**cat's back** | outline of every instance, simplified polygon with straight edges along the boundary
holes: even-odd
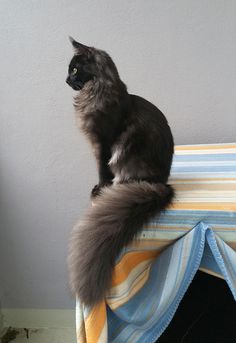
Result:
[[[166,117],[164,115],[156,106],[149,101],[137,95],[131,94],[130,94],[132,106],[132,112],[136,115],[144,117],[142,118],[147,118],[147,121],[151,119],[160,123],[167,123]]]
[[[134,125],[144,134],[149,134],[151,139],[155,140],[156,139],[160,140],[165,137],[164,141],[168,141],[169,145],[173,145],[173,138],[172,133],[167,120],[163,113],[153,104],[147,100],[139,96],[131,94],[133,95],[130,95],[131,99],[132,109],[130,119],[133,125]]]
[[[149,150],[151,145],[153,152],[156,148],[159,151],[163,149],[169,157],[168,157],[170,161],[172,158],[174,142],[172,133],[170,127],[166,118],[162,112],[153,104],[147,100],[139,96],[135,95],[130,95],[131,97],[132,108],[131,121],[132,125],[136,128],[136,136],[144,137],[145,145]]]

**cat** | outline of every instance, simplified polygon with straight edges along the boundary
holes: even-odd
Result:
[[[172,162],[174,142],[171,130],[165,117],[160,110],[148,101],[136,95],[129,94],[125,85],[120,78],[116,67],[110,56],[104,51],[91,47],[86,46],[70,38],[74,51],[74,55],[69,65],[68,74],[66,81],[76,92],[74,99],[74,105],[80,128],[88,138],[92,145],[98,166],[99,182],[92,190],[91,195],[94,205],[89,209],[84,218],[74,228],[70,237],[68,263],[71,289],[85,305],[93,306],[104,299],[111,285],[112,270],[116,259],[122,249],[130,243],[138,234],[146,222],[166,208],[171,202],[174,196],[174,191],[172,187],[166,184],[169,176]]]

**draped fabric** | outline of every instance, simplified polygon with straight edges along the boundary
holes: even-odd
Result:
[[[158,218],[153,218],[143,229],[139,236],[127,247],[123,250],[117,260],[113,273],[112,286],[103,302],[92,308],[86,308],[77,300],[76,311],[77,343],[154,343],[160,336],[170,322],[182,298],[198,269],[225,279],[232,293],[232,298],[236,299],[236,144],[177,146],[175,152],[169,183],[173,185],[176,191],[176,196],[172,205]]]

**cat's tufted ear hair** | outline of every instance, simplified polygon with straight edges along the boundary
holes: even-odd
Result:
[[[87,46],[80,43],[75,40],[70,36],[69,35],[69,39],[76,53],[82,54],[86,53],[89,54],[90,52],[90,47]]]

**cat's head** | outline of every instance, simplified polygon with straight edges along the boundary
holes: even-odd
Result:
[[[74,90],[78,91],[82,89],[88,82],[93,83],[100,82],[110,84],[117,82],[119,78],[118,72],[114,63],[108,54],[104,51],[96,49],[95,48],[86,46],[76,41],[70,37],[71,42],[74,50],[74,55],[69,65],[68,72],[68,76],[66,81]]]

